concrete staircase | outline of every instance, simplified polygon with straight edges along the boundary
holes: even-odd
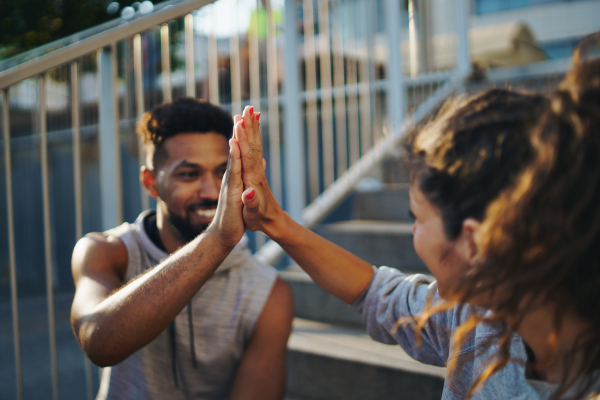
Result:
[[[367,336],[361,316],[349,308],[346,304],[329,294],[314,283],[310,277],[297,266],[291,266],[280,273],[281,277],[291,285],[295,298],[295,313],[294,330],[289,344],[287,400],[302,399],[441,399],[445,369],[425,365],[413,360],[398,346],[383,345],[372,340]],[[381,167],[380,176],[385,184],[365,185],[372,187],[367,190],[358,190],[343,203],[314,231],[377,266],[387,265],[408,272],[428,273],[426,268],[415,252],[412,243],[412,222],[408,214],[408,201],[409,179],[401,159],[392,159]]]

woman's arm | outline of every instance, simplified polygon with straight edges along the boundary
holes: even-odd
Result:
[[[264,170],[263,154],[259,128],[260,113],[253,114],[252,107],[246,107],[242,117],[235,116],[235,123],[242,119],[244,128],[236,129],[234,136],[240,146],[242,163],[242,178],[246,189],[241,197],[244,203],[243,216],[246,227],[253,231],[260,230],[277,243],[312,277],[315,282],[329,292],[347,303],[352,303],[368,286],[373,275],[373,268],[369,263],[316,234],[293,220],[277,203],[271,192]]]

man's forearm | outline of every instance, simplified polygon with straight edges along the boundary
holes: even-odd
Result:
[[[113,365],[121,361],[157,337],[170,323],[214,272],[231,251],[231,247],[223,246],[219,241],[217,236],[207,231],[175,253],[162,263],[109,296],[86,315],[80,318],[74,327],[84,350],[98,364]]]
[[[282,213],[267,234],[272,239],[276,241],[311,277],[318,285],[350,305],[363,292],[370,282],[373,275],[373,269],[370,264],[337,245],[329,241],[297,223],[286,213]]]

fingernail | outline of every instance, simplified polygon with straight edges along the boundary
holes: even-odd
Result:
[[[255,194],[255,190],[253,189],[248,193],[247,198],[250,199],[250,200],[254,198]]]
[[[251,106],[249,110],[251,116],[253,113],[253,106]]]
[[[256,115],[256,120],[259,121],[260,119],[260,117],[261,113],[259,112],[257,112]]]
[[[241,124],[242,128],[244,128],[245,130],[245,126],[244,121],[243,119]]]

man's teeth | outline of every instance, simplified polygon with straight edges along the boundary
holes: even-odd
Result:
[[[212,209],[197,209],[196,212],[200,217],[209,218],[210,218],[214,217],[216,212],[216,208]]]

